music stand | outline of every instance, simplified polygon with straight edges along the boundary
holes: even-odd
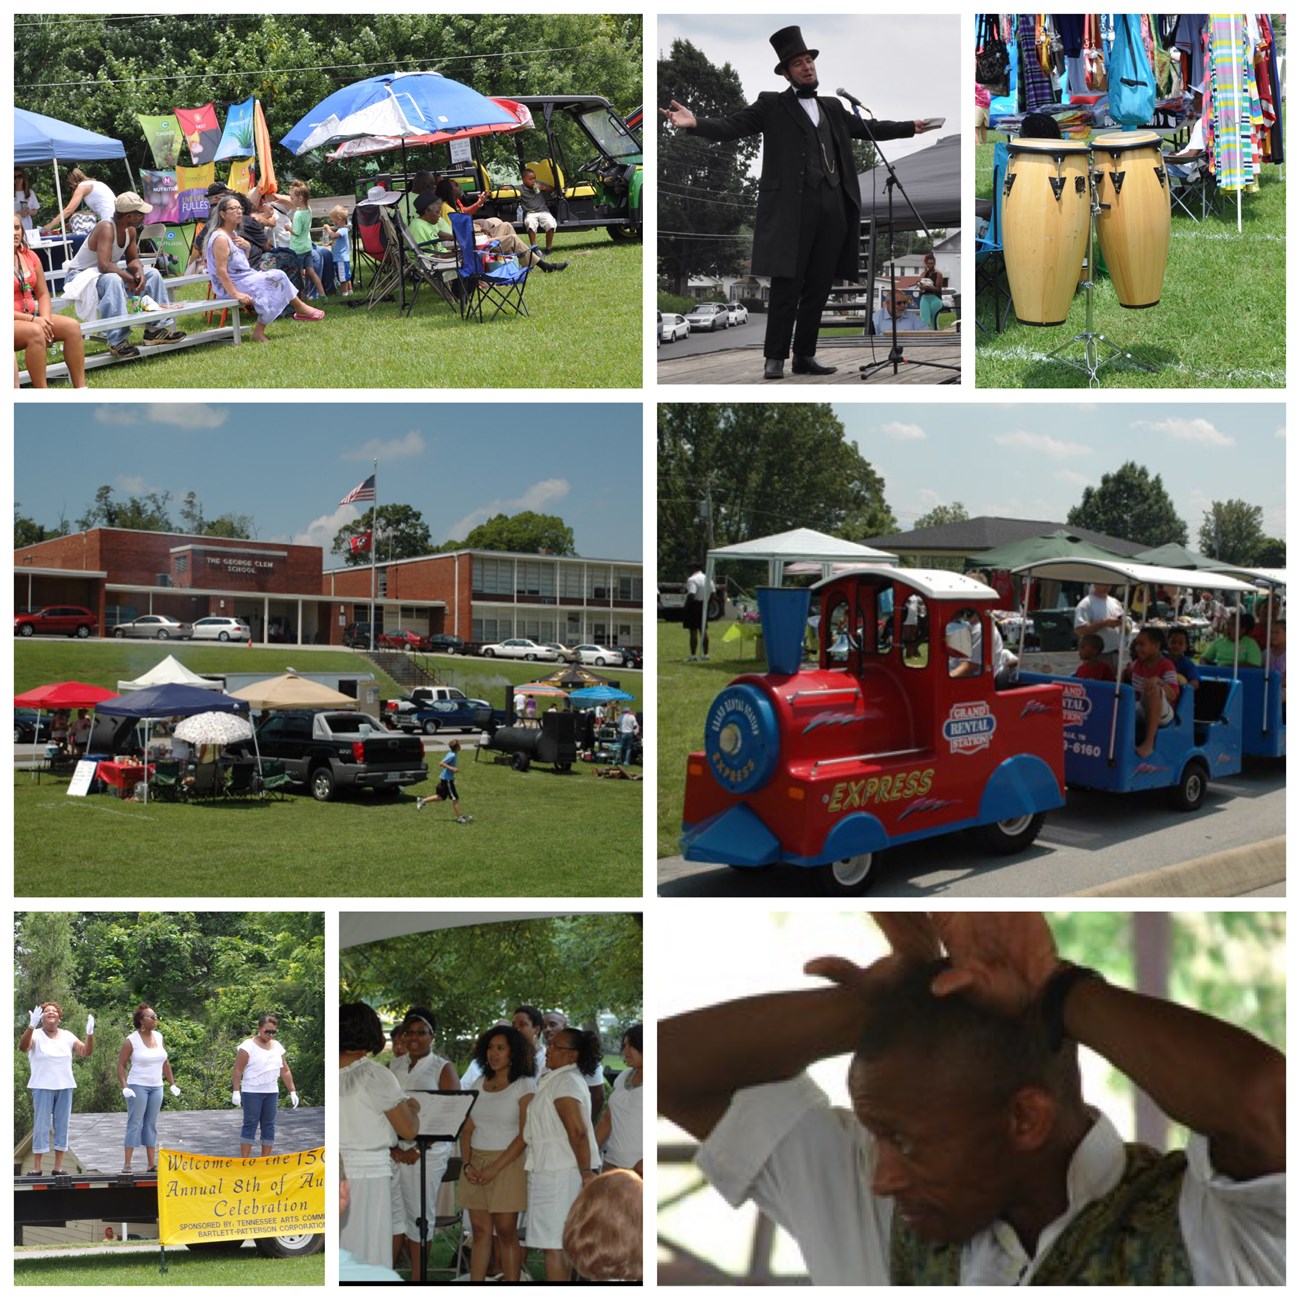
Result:
[[[474,1090],[415,1090],[408,1093],[419,1102],[421,1111],[419,1129],[415,1138],[419,1154],[420,1210],[417,1220],[420,1239],[421,1284],[428,1284],[428,1266],[427,1253],[429,1237],[428,1194],[426,1171],[427,1151],[436,1142],[456,1143],[479,1095]]]
[[[865,380],[873,373],[891,364],[897,377],[900,362],[953,372],[954,377],[944,383],[959,383],[960,366],[913,360],[904,356],[898,341],[897,316],[891,315],[891,348],[887,359],[859,365],[860,377]],[[876,154],[885,165],[888,175],[886,185],[888,212],[888,229],[891,242],[894,229],[894,188],[899,190],[916,220],[916,228],[922,228],[933,243],[933,236],[908,195],[893,166],[881,149],[879,143],[873,139],[872,144]],[[890,295],[892,306],[896,285],[896,260],[890,255]],[[856,103],[852,108],[860,121],[864,119]],[[874,287],[874,257],[869,272]],[[868,311],[870,312],[871,293],[868,297]]]

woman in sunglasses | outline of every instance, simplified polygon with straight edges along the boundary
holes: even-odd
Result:
[[[259,1017],[257,1033],[240,1044],[232,1074],[232,1104],[243,1108],[243,1124],[241,1130],[241,1157],[248,1157],[260,1125],[263,1158],[271,1155],[275,1134],[275,1123],[280,1079],[284,1080],[293,1108],[298,1108],[299,1101],[284,1048],[278,1041],[278,1017],[267,1014]]]
[[[148,1172],[156,1171],[157,1119],[162,1102],[164,1076],[174,1098],[180,1096],[158,1025],[158,1017],[151,1005],[141,1003],[132,1015],[134,1031],[124,1043],[119,1054],[118,1077],[123,1097],[127,1100],[127,1120],[124,1143],[124,1174],[131,1171],[134,1149],[141,1144],[146,1148]]]

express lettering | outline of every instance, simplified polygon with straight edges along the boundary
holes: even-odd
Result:
[[[872,777],[857,781],[840,782],[833,787],[829,798],[828,811],[838,813],[861,807],[925,795],[932,787],[934,768],[912,770],[888,776]]]

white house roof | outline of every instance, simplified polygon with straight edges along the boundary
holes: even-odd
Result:
[[[996,590],[966,575],[946,570],[894,568],[866,568],[847,571],[862,578],[874,579],[881,585],[895,581],[914,588],[922,596],[934,599],[998,598],[999,594]],[[812,588],[816,590],[845,575],[838,574],[833,578],[825,579]]]

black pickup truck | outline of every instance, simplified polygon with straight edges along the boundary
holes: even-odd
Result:
[[[276,711],[257,730],[257,750],[263,759],[282,759],[291,782],[306,787],[317,801],[330,801],[341,792],[369,788],[395,796],[403,787],[425,781],[429,773],[419,738],[393,733],[368,715],[355,711],[309,709]],[[252,742],[241,742],[240,748],[250,755],[253,751]]]

